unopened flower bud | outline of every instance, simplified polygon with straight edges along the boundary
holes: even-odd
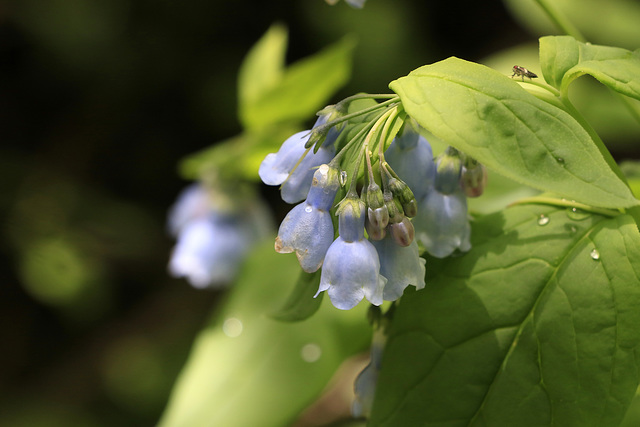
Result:
[[[407,184],[401,180],[395,178],[389,179],[389,186],[394,197],[396,197],[402,207],[404,214],[408,217],[414,217],[417,213],[417,202],[413,193]]]
[[[465,194],[469,197],[477,197],[482,195],[487,182],[487,171],[485,166],[477,162],[476,160],[469,158],[462,169],[461,180],[461,184]]]
[[[439,156],[437,160],[435,186],[436,190],[442,194],[451,194],[460,188],[460,181],[462,162],[459,152],[450,146],[446,151]]]
[[[366,203],[368,207],[367,214],[372,227],[383,229],[386,227],[389,221],[389,213],[384,198],[383,193],[378,184],[372,181],[367,188],[366,193]]]
[[[373,226],[368,217],[365,222],[365,228],[370,239],[373,240],[382,240],[386,235],[386,225],[385,227]]]
[[[411,221],[406,217],[404,217],[401,222],[393,223],[389,226],[391,235],[396,243],[401,246],[405,247],[409,246],[412,242],[414,238],[415,233],[413,225]]]
[[[387,208],[389,216],[389,223],[393,223],[400,222],[404,216],[403,212],[402,207],[396,198],[394,198],[391,192],[385,192],[384,195],[385,204]]]

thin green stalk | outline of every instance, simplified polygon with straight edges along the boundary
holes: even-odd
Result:
[[[552,22],[564,33],[571,36],[580,41],[584,42],[588,41],[586,39],[580,31],[557,7],[553,5],[551,0],[535,0],[538,5],[542,8]]]
[[[593,213],[606,216],[613,217],[620,215],[621,212],[615,210],[595,207],[577,202],[564,199],[542,196],[524,198],[510,204],[510,206],[525,204],[542,204],[562,207],[573,208],[581,211]]]

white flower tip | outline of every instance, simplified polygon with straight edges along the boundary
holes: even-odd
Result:
[[[289,171],[285,171],[279,170],[274,167],[276,166],[277,154],[275,153],[269,153],[265,158],[260,165],[258,173],[261,179],[265,184],[270,185],[281,185],[287,178],[289,174]]]

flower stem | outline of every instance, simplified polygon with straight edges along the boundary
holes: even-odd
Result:
[[[552,5],[552,1],[548,0],[535,0],[537,4],[541,7],[551,21],[564,33],[571,36],[580,41],[586,42],[586,39],[577,27],[556,7]]]
[[[524,198],[510,204],[510,206],[525,204],[542,204],[562,207],[566,207],[578,209],[582,211],[588,212],[611,217],[619,216],[621,212],[615,210],[590,206],[585,204],[569,200],[543,196],[532,197]]]

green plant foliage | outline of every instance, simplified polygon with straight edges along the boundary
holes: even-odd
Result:
[[[638,379],[637,351],[639,343],[640,267],[636,261],[640,255],[640,235],[632,218],[626,215],[611,217],[582,214],[547,206],[518,206],[485,217],[475,223],[473,230],[473,249],[463,257],[429,262],[426,290],[406,294],[397,308],[384,354],[371,426],[419,425],[478,426],[552,425],[571,426],[613,426],[619,424],[636,390]]]
[[[567,112],[530,94],[517,83],[506,76],[481,65],[454,58],[450,58],[431,65],[424,66],[391,83],[390,88],[399,95],[407,114],[440,139],[473,157],[490,168],[509,178],[535,188],[556,193],[594,206],[611,207],[627,207],[638,204],[629,189],[610,167],[585,129]]]
[[[592,76],[605,85],[622,94],[640,100],[640,55],[639,51],[632,52],[625,49],[607,46],[601,46],[582,43],[569,36],[549,36],[540,38],[540,60],[545,79],[549,84],[566,93],[571,82],[581,76],[587,74]]]
[[[189,360],[177,383],[165,413],[160,422],[159,426],[249,426],[278,427],[291,424],[304,408],[320,393],[343,360],[356,353],[365,350],[370,341],[370,331],[365,320],[365,305],[349,312],[338,311],[326,304],[311,318],[304,322],[285,323],[271,319],[269,315],[276,310],[298,275],[297,261],[294,255],[286,256],[275,253],[270,240],[259,247],[248,260],[224,307],[198,335]],[[310,356],[305,354],[305,348],[313,350]]]
[[[302,270],[293,290],[284,305],[277,311],[270,316],[277,320],[291,322],[305,320],[314,314],[320,307],[324,294],[323,292],[314,298],[319,286],[320,280],[320,270],[313,273],[307,273]]]
[[[286,41],[281,29],[276,28],[268,32],[253,50],[242,68],[240,83],[240,107],[239,116],[245,128],[249,130],[259,129],[280,123],[306,120],[326,104],[330,96],[347,81],[351,72],[351,56],[354,45],[353,39],[346,38],[313,56],[299,61],[284,70],[279,69],[283,52],[283,45]],[[276,51],[275,59],[270,56],[271,51]],[[262,76],[264,66],[267,71],[267,76]]]

